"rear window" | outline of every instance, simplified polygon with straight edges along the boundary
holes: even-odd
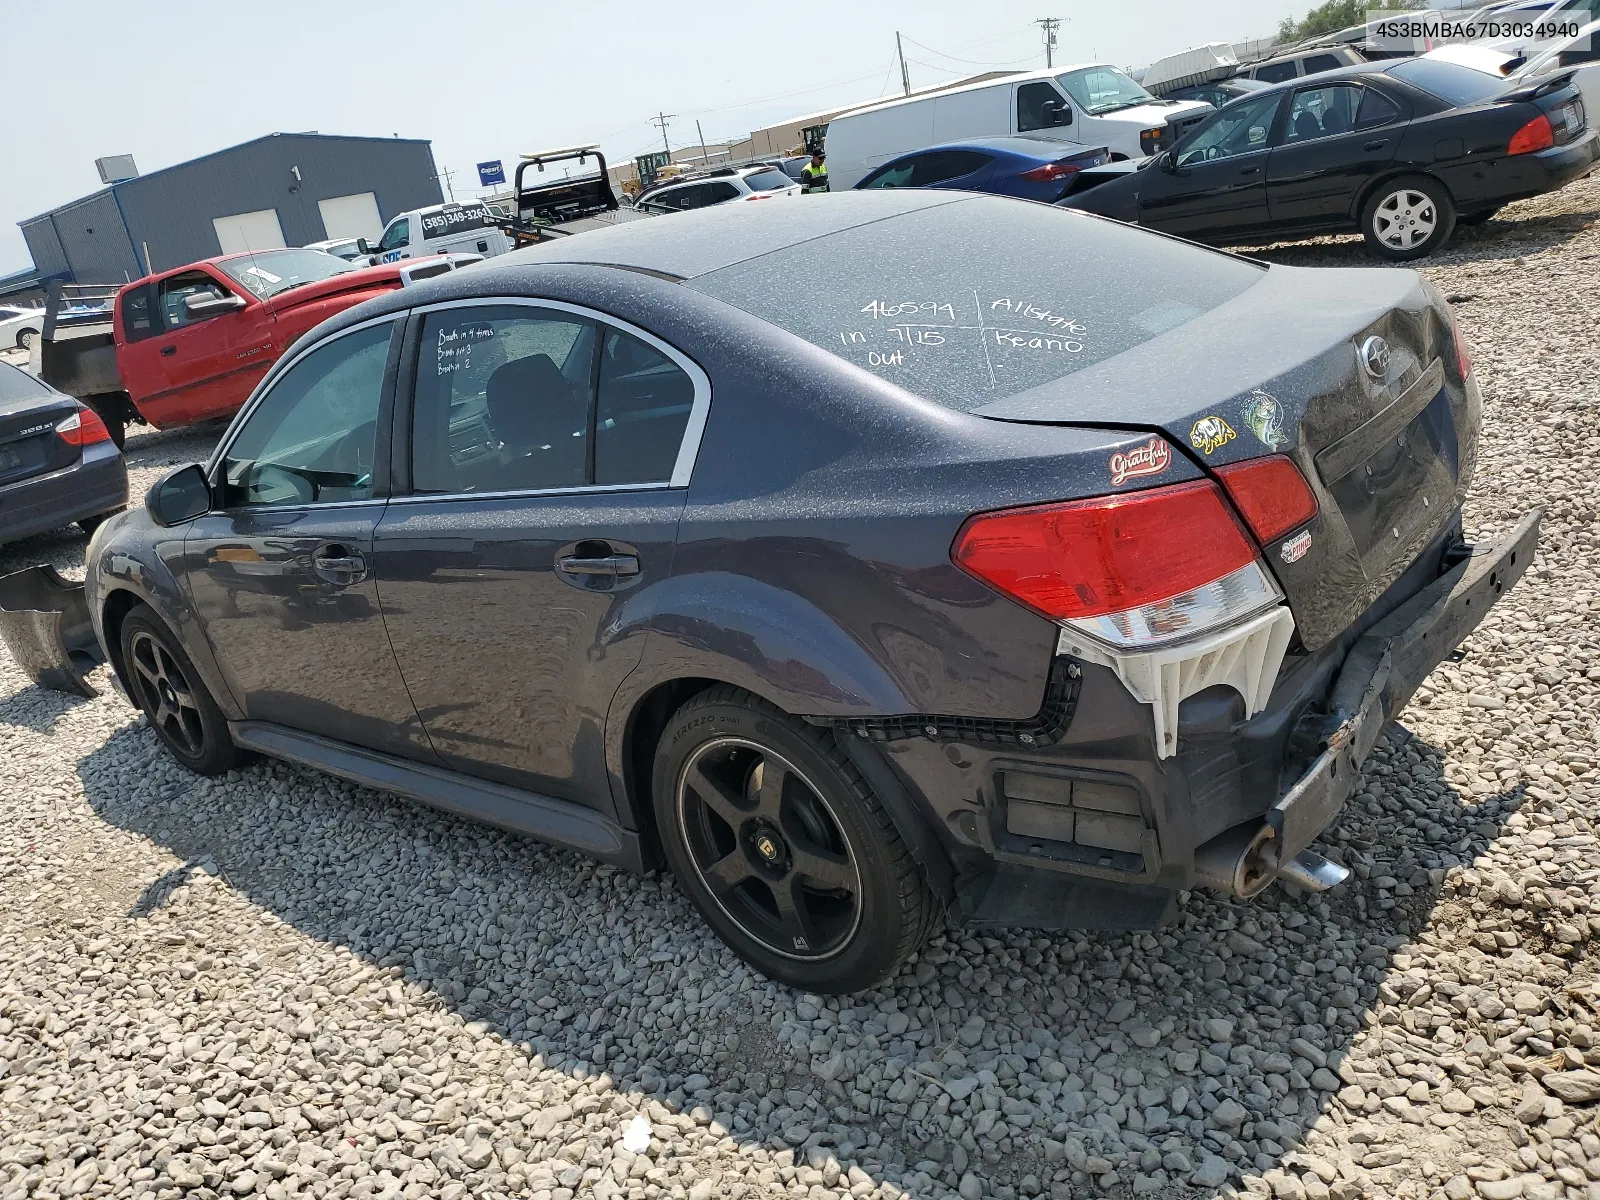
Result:
[[[10,401],[34,399],[52,394],[51,390],[34,377],[10,364],[0,362],[0,401]]]
[[[763,171],[755,172],[744,177],[744,182],[754,191],[764,192],[771,191],[792,186],[793,182],[783,171],[775,169],[769,169]]]
[[[1387,74],[1412,84],[1453,105],[1464,106],[1482,103],[1505,89],[1507,85],[1504,79],[1451,62],[1425,58],[1403,59],[1387,69]]]
[[[755,315],[916,394],[960,411],[970,411],[1100,362],[1186,323],[1237,296],[1258,280],[1266,269],[1235,257],[1067,210],[995,198],[976,198],[870,223],[723,268],[689,281],[688,285]]]

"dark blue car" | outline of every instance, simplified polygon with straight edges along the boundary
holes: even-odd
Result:
[[[1063,198],[1078,172],[1110,161],[1106,147],[1084,148],[1049,137],[1009,136],[948,143],[921,149],[886,162],[855,184],[857,190],[896,188],[936,188],[988,193],[1052,203]]]

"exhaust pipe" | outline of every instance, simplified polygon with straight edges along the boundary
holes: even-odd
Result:
[[[1272,826],[1263,823],[1258,826],[1241,825],[1215,838],[1195,851],[1194,866],[1198,881],[1222,893],[1244,899],[1254,898],[1278,878],[1309,892],[1322,892],[1343,882],[1349,876],[1349,870],[1309,850],[1303,851],[1287,864],[1278,863]]]

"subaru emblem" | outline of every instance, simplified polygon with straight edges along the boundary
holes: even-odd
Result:
[[[1359,349],[1359,354],[1362,364],[1369,375],[1380,380],[1385,376],[1390,360],[1390,352],[1386,341],[1382,337],[1372,336],[1362,342]]]

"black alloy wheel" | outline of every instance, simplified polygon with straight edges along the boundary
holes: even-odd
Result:
[[[127,614],[121,630],[122,660],[129,689],[159,739],[180,763],[201,775],[221,774],[241,761],[242,756],[228,734],[226,720],[187,656],[148,606],[139,605]]]
[[[850,940],[861,920],[861,883],[855,856],[838,820],[813,784],[796,767],[772,750],[732,736],[703,743],[680,771],[676,805],[681,834],[701,881],[733,923],[773,953],[797,959],[823,959],[837,953]]]
[[[693,696],[669,717],[657,743],[650,795],[662,850],[682,890],[723,942],[768,977],[793,987],[832,995],[860,991],[892,977],[927,938],[942,911],[894,822],[830,730],[810,725],[735,687],[719,684]]]

